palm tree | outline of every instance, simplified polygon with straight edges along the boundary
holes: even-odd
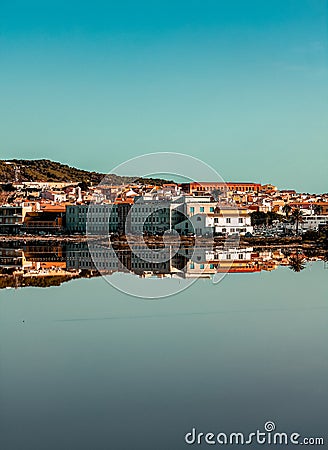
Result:
[[[317,204],[315,205],[314,206],[314,214],[320,215],[322,213],[322,209],[323,209],[321,205]]]
[[[297,248],[296,253],[289,257],[289,268],[295,272],[299,272],[305,269],[306,265],[306,261],[303,255],[301,254],[300,253],[298,249]]]
[[[292,218],[294,222],[295,224],[296,222],[296,234],[298,234],[299,226],[299,224],[303,222],[303,215],[302,211],[298,208],[295,208],[292,213]]]
[[[287,221],[289,217],[289,213],[290,213],[292,209],[290,205],[287,203],[285,203],[285,204],[282,209],[282,210],[285,214],[286,216]]]

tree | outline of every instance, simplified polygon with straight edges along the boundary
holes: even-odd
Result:
[[[87,191],[89,188],[89,186],[87,182],[85,181],[83,181],[78,184],[78,185],[81,189],[83,191]]]
[[[290,205],[287,203],[285,203],[285,204],[282,209],[282,210],[285,214],[287,221],[289,217],[289,215],[292,209]]]
[[[251,222],[253,226],[266,225],[267,223],[267,214],[261,211],[255,211],[250,214],[251,220]]]
[[[255,226],[266,225],[264,226],[272,225],[273,221],[276,220],[281,221],[281,215],[275,212],[270,211],[266,213],[261,211],[255,211],[250,214],[251,220],[252,225]]]
[[[294,222],[296,225],[296,234],[298,234],[299,228],[299,224],[303,222],[303,214],[302,212],[299,208],[295,208],[292,213],[292,218]]]
[[[313,209],[315,214],[319,215],[321,214],[323,209],[321,205],[317,204],[315,206],[314,204],[314,209]]]
[[[304,256],[308,259],[309,259],[321,256],[320,255],[320,249],[315,247],[308,247],[303,249]]]
[[[289,268],[295,272],[299,272],[305,269],[306,265],[306,261],[304,257],[300,252],[298,248],[295,253],[289,257]]]
[[[303,233],[302,238],[303,241],[319,241],[320,237],[320,233],[319,232],[312,229],[310,229]]]
[[[211,193],[211,194],[215,201],[219,201],[219,197],[223,195],[224,193],[224,191],[220,189],[214,189]]]
[[[278,221],[280,222],[282,218],[281,214],[275,213],[277,212],[269,211],[266,213],[267,217],[267,223],[270,225],[272,225],[273,221]]]
[[[11,192],[15,191],[15,189],[12,183],[7,183],[2,185],[2,190],[5,192]]]

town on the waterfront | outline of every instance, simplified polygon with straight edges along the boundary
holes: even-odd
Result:
[[[175,182],[171,180],[125,179],[114,176],[83,176],[79,173],[70,181],[70,170],[59,180],[48,179],[35,180],[35,173],[28,181],[19,163],[11,161],[3,163],[11,169],[1,182],[0,229],[0,288],[57,285],[76,278],[109,275],[119,272],[145,277],[188,279],[210,277],[222,273],[253,273],[272,270],[280,266],[288,266],[296,272],[302,271],[308,261],[320,260],[327,263],[328,194],[311,194],[281,189],[273,185],[250,182]]]
[[[130,180],[113,185],[113,177],[104,177],[100,183],[85,179],[72,181],[68,179],[51,181],[50,173],[46,180],[21,179],[21,166],[13,161],[2,161],[2,164],[11,168],[10,176],[0,182],[0,235],[6,236],[93,235],[135,235],[160,236],[166,233],[174,232],[182,236],[222,237],[271,238],[298,236],[306,235],[318,241],[320,232],[326,233],[328,221],[328,193],[314,194],[297,192],[291,189],[281,189],[271,184],[262,184],[254,182],[205,182],[201,181],[180,183],[162,180]]]

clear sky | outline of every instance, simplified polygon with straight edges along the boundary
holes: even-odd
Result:
[[[225,180],[271,182],[282,188],[288,187],[311,192],[327,191],[328,147],[328,82],[328,36],[327,32],[328,0],[183,0],[139,1],[0,0],[0,158],[48,158],[83,168],[106,172],[126,159],[148,152],[169,151],[187,153],[200,158],[214,167]]]

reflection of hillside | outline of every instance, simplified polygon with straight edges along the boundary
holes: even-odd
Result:
[[[75,276],[71,275],[64,275],[60,274],[54,276],[49,274],[45,275],[34,276],[18,274],[11,275],[0,275],[0,289],[7,288],[30,287],[45,287],[58,286],[65,282],[69,281],[79,276],[77,273]]]
[[[290,267],[297,272],[303,269],[307,260],[314,261],[325,257],[314,250],[304,254],[295,249],[255,249],[251,247],[241,248],[201,248],[164,246],[151,248],[133,243],[132,248],[126,247],[113,249],[96,243],[89,249],[88,242],[29,245],[25,245],[21,248],[14,242],[8,242],[5,247],[0,249],[0,288],[11,287],[36,286],[43,287],[59,285],[64,282],[76,278],[82,278],[96,276],[100,274],[111,275],[117,272],[131,273],[141,277],[168,277],[185,279],[190,278],[210,278],[217,273],[230,273],[234,274],[255,273],[274,270],[281,265]]]
[[[25,287],[29,286],[42,287],[57,286],[78,276],[79,272],[67,271],[66,266],[65,248],[61,245],[26,245],[21,248],[15,247],[15,243],[8,243],[6,248],[0,248],[0,269],[1,273],[0,280],[0,288],[11,287]]]

